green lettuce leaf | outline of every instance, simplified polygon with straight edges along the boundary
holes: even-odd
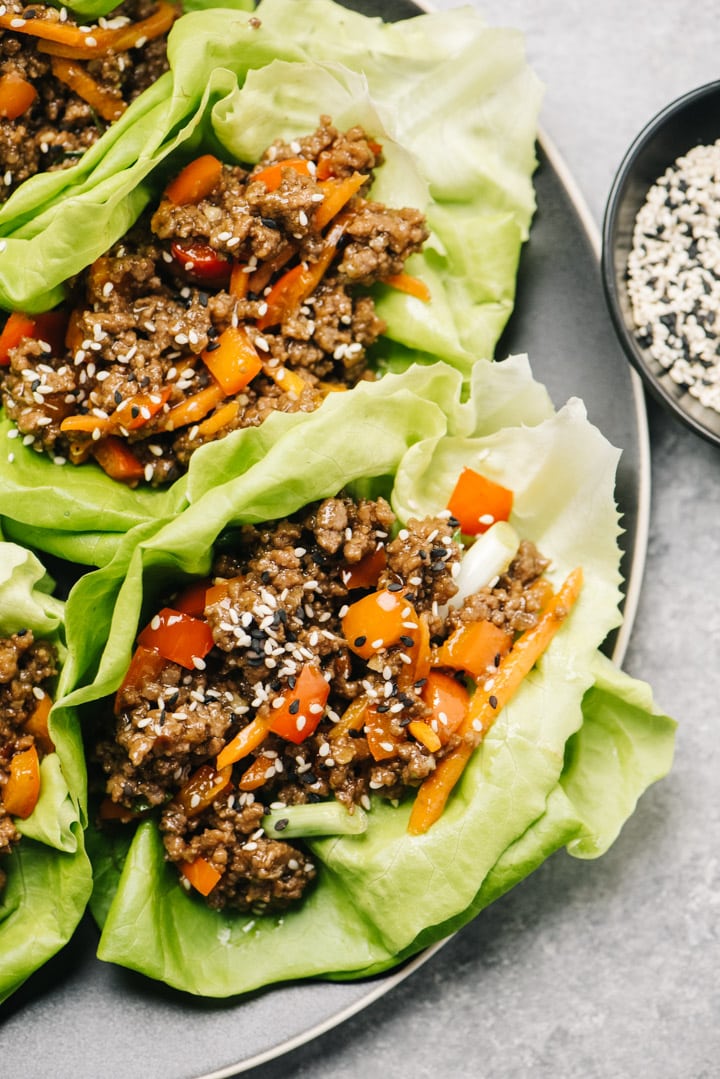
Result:
[[[15,821],[22,836],[19,845],[1,862],[9,880],[0,896],[0,1002],[68,941],[84,910],[91,891],[90,865],[84,847],[82,826],[85,822],[86,784],[83,748],[76,713],[57,704],[50,713],[49,728],[56,750],[41,762],[41,792],[35,809],[27,819]],[[61,668],[56,694],[62,696],[67,654],[64,639],[64,604],[52,596],[53,582],[38,559],[30,552],[0,539],[0,636],[6,636],[29,627],[37,638],[48,639],[56,646]]]
[[[490,28],[471,10],[419,16],[398,26],[351,12],[328,0],[263,0],[257,11],[259,26],[241,10],[215,9],[188,13],[173,26],[168,47],[171,70],[146,91],[72,169],[36,176],[21,187],[0,210],[0,306],[37,312],[62,300],[65,281],[101,254],[125,231],[183,162],[200,151],[212,151],[227,160],[255,161],[274,137],[290,138],[314,129],[321,113],[329,113],[340,127],[361,122],[383,143],[385,159],[372,194],[393,205],[413,205],[425,211],[432,232],[426,248],[408,267],[427,281],[433,295],[430,304],[382,285],[376,288],[378,309],[388,326],[373,359],[378,371],[403,371],[412,362],[447,361],[466,378],[478,360],[490,359],[513,305],[518,257],[534,211],[534,143],[541,87],[525,61],[522,37],[515,31]],[[165,490],[130,490],[106,477],[94,463],[63,467],[14,438],[11,423],[0,420],[0,513],[13,537],[78,563],[101,565],[110,558],[121,535],[139,524],[178,513],[204,489],[222,483],[244,442],[216,443],[193,457],[189,474]]]
[[[462,401],[458,375],[441,365],[407,372],[417,379],[447,375],[441,421],[426,398],[407,396],[392,431],[392,448],[355,425],[362,395],[338,395],[333,442],[306,437],[324,420],[319,413],[302,426],[305,449],[284,431],[237,476],[206,492],[181,516],[127,541],[111,563],[82,579],[68,600],[68,634],[75,650],[85,654],[85,673],[64,703],[92,702],[116,689],[128,663],[135,631],[167,591],[189,575],[207,573],[212,543],[227,527],[283,515],[343,487],[366,493],[388,491],[400,518],[442,508],[462,465],[476,467],[515,490],[512,524],[551,558],[550,577],[558,584],[574,566],[582,565],[585,583],[576,607],[512,702],[500,714],[451,797],[442,818],[422,837],[406,834],[411,797],[396,807],[376,800],[363,833],[307,840],[319,869],[318,884],[299,908],[278,918],[213,913],[179,886],[175,871],[165,863],[156,824],[145,821],[132,836],[93,833],[89,839],[96,871],[92,909],[103,930],[98,955],[193,993],[222,997],[293,977],[354,977],[383,970],[454,930],[523,877],[559,846],[585,858],[599,854],[612,841],[643,789],[666,773],[672,760],[674,723],[656,712],[648,689],[617,670],[597,649],[619,620],[618,519],[613,492],[618,453],[588,421],[582,403],[572,400],[555,414],[523,356],[475,368],[469,399]],[[90,599],[97,612],[92,635],[80,621]],[[96,641],[107,636],[107,645],[100,655]]]

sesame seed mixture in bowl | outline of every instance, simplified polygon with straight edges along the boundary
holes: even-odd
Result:
[[[611,318],[627,356],[651,392],[683,422],[707,440],[720,442],[720,133],[717,118],[720,101],[720,82],[699,87],[667,106],[641,131],[625,155],[608,198],[603,231],[602,268],[605,294]]]
[[[93,22],[65,7],[5,0],[0,5],[0,201],[4,199],[29,177],[41,172],[70,167],[124,112],[128,105],[167,69],[166,39],[180,9],[165,0],[129,0]]]
[[[34,319],[15,312],[0,338],[1,399],[24,444],[76,465],[93,458],[112,479],[128,484],[166,485],[179,478],[196,448],[238,429],[259,424],[272,412],[313,411],[330,392],[346,390],[370,374],[367,353],[386,326],[376,315],[369,288],[378,281],[428,298],[424,284],[403,271],[406,259],[421,248],[429,233],[420,210],[389,208],[367,196],[383,148],[357,126],[341,134],[325,116],[315,132],[297,140],[273,143],[255,166],[226,165],[210,154],[191,161],[170,183],[159,205],[73,282],[71,303]]]

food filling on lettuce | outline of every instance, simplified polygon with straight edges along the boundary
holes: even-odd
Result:
[[[77,15],[67,8],[41,3],[24,4],[18,0],[5,0],[0,6],[0,200],[4,200],[16,187],[35,174],[71,166],[125,110],[136,97],[153,84],[168,67],[166,51],[167,34],[180,10],[164,0],[129,0],[97,20]]]
[[[468,758],[506,699],[509,684],[526,672],[568,612],[573,596],[559,604],[544,573],[549,563],[530,541],[520,540],[507,521],[513,493],[465,469],[445,512],[399,525],[385,499],[328,498],[291,517],[231,533],[214,561],[211,577],[180,591],[140,632],[129,670],[115,697],[114,720],[99,733],[93,755],[105,777],[100,820],[128,822],[157,808],[167,859],[177,865],[184,885],[205,895],[210,906],[258,913],[282,910],[301,897],[316,871],[303,847],[285,839],[296,807],[342,802],[350,819],[370,808],[371,794],[395,801],[419,787],[409,829],[419,833],[431,827]]]
[[[22,838],[12,818],[26,819],[33,812],[40,794],[40,760],[54,749],[48,730],[47,721],[52,701],[48,689],[57,673],[57,653],[53,644],[45,640],[36,640],[31,630],[22,629],[8,637],[0,638],[0,894],[7,878],[2,866],[2,856],[9,854]]]
[[[210,154],[193,160],[170,182],[158,207],[76,280],[68,308],[33,318],[12,314],[0,339],[0,359],[7,367],[2,383],[2,402],[25,442],[59,460],[79,464],[93,457],[112,478],[130,484],[164,485],[185,471],[194,449],[237,428],[259,425],[271,411],[313,411],[329,392],[347,389],[367,374],[367,350],[385,329],[367,289],[378,281],[424,295],[422,283],[404,273],[405,260],[420,249],[428,234],[422,212],[412,208],[390,208],[367,197],[375,167],[381,162],[382,147],[357,126],[340,134],[325,116],[314,133],[294,141],[272,143],[256,166],[226,165]]]

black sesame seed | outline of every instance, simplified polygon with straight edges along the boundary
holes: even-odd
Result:
[[[290,703],[288,710],[289,714],[293,715],[297,715],[299,711],[300,703],[299,699],[297,698]]]
[[[385,713],[389,710],[390,706],[388,703],[382,702],[376,706],[375,710],[379,713]]]
[[[354,641],[355,647],[360,647],[364,646],[367,640],[367,636],[358,636]]]
[[[397,582],[392,582],[387,586],[387,590],[391,592],[398,592],[402,590],[402,584]]]
[[[220,348],[220,342],[216,340],[209,340],[205,350],[207,352],[211,352],[216,350]]]
[[[276,220],[268,217],[263,216],[261,219],[262,224],[267,228],[274,230],[279,230],[280,226]]]
[[[411,637],[406,635],[402,635],[399,639],[403,646],[407,648],[411,648],[414,644],[414,639]]]
[[[201,291],[198,294],[198,300],[201,306],[207,307],[209,301],[209,297],[207,293]]]
[[[289,824],[289,820],[286,818],[281,818],[275,822],[274,826],[274,830],[281,832],[285,830]]]
[[[488,698],[488,702],[493,709],[497,708],[498,701],[496,695],[492,695]]]

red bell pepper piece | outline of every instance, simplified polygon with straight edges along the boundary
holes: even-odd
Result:
[[[190,670],[200,666],[202,661],[212,648],[214,643],[212,631],[207,622],[171,608],[163,608],[138,635],[138,644],[155,649],[166,659]]]
[[[314,732],[321,720],[330,690],[329,684],[315,665],[307,663],[303,667],[292,690],[288,689],[280,699],[283,703],[272,711],[270,719],[270,730],[297,745]]]

